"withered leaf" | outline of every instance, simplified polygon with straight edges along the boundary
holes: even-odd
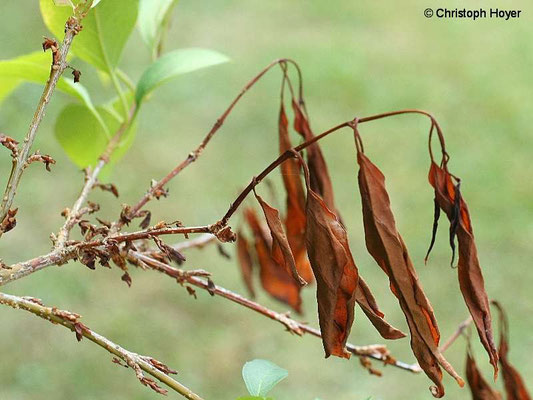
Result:
[[[311,189],[309,171],[303,160],[299,157],[304,170],[307,189],[306,210],[306,245],[310,261],[317,283],[317,292],[319,320],[326,357],[332,354],[340,357],[349,358],[350,354],[346,349],[345,345],[353,323],[355,302],[357,301],[371,321],[382,335],[387,338],[396,339],[406,335],[391,326],[382,319],[383,315],[379,310],[375,301],[367,285],[359,276],[349,245],[346,231],[336,215],[327,206],[324,200]]]
[[[166,254],[169,258],[170,260],[174,261],[179,265],[184,264],[182,263],[186,261],[186,258],[182,253],[165,243],[160,239],[156,236],[154,236],[153,239],[156,244],[162,252]]]
[[[142,212],[138,213],[138,215],[139,217],[144,216],[144,217],[139,226],[141,229],[146,229],[149,227],[151,219],[151,212],[147,210],[143,210]]]
[[[423,291],[403,240],[397,230],[394,217],[390,205],[389,197],[385,187],[385,179],[381,171],[358,149],[357,160],[360,167],[358,177],[361,196],[366,245],[369,252],[389,278],[391,290],[397,297],[408,324],[411,336],[411,346],[414,354],[425,373],[436,384],[432,389],[432,393],[436,398],[444,395],[441,366],[463,387],[463,381],[439,351],[438,347],[440,335],[435,317],[431,306]]]
[[[489,355],[490,362],[493,366],[496,377],[498,369],[497,365],[498,354],[494,343],[488,297],[485,290],[483,276],[477,255],[471,222],[467,205],[454,184],[445,164],[443,168],[432,162],[429,174],[429,181],[435,190],[435,198],[441,208],[446,214],[450,222],[454,222],[454,213],[458,216],[456,226],[451,225],[450,234],[450,241],[455,230],[459,249],[458,272],[458,277],[461,292],[477,329],[480,340]]]
[[[72,72],[72,74],[74,78],[74,83],[78,83],[80,80],[81,75],[82,75],[81,71],[77,70],[78,69],[73,69]]]
[[[272,207],[268,204],[256,193],[254,188],[254,193],[263,211],[272,237],[271,256],[277,263],[284,266],[291,274],[294,279],[302,286],[308,284],[298,273],[293,255],[281,222],[278,210]]]
[[[483,377],[476,364],[475,360],[472,355],[470,349],[469,349],[467,353],[465,372],[466,370],[466,379],[472,395],[472,400],[501,400],[501,395],[489,385],[487,381]]]
[[[499,355],[499,360],[502,372],[505,390],[508,400],[531,400],[531,397],[528,392],[523,379],[520,374],[508,359],[509,348],[508,329],[509,331],[507,318],[504,310],[500,303],[496,301],[491,301],[497,308],[500,314],[500,332]]]
[[[7,148],[7,149],[11,151],[12,158],[16,158],[18,154],[18,148],[17,146],[19,142],[14,139],[13,138],[3,134],[0,134],[0,145],[1,145]]]
[[[143,378],[140,378],[140,382],[144,385],[150,388],[159,394],[166,395],[168,392],[168,390],[161,388],[153,379],[145,377],[141,377]]]
[[[254,244],[258,262],[260,269],[260,280],[265,291],[278,300],[292,307],[296,312],[301,313],[300,285],[295,281],[285,266],[278,263],[271,257],[271,251],[272,239],[261,224],[254,210],[248,207],[244,213],[246,220],[252,231],[254,236]]]
[[[132,281],[131,277],[128,272],[126,272],[121,276],[121,280],[125,282],[128,286],[129,287],[131,287],[132,283]]]
[[[14,209],[10,209],[6,214],[6,215],[3,220],[0,224],[0,232],[6,233],[16,227],[17,222],[16,219],[16,215],[18,211],[18,207]]]
[[[104,184],[98,183],[96,186],[100,188],[103,191],[107,191],[111,193],[117,198],[119,197],[119,193],[117,187],[113,184],[112,183]]]
[[[253,265],[252,258],[250,253],[248,241],[240,229],[237,233],[237,258],[240,266],[242,278],[249,293],[252,298],[255,298],[255,292],[253,284],[252,275],[252,269]]]
[[[286,230],[287,239],[293,254],[297,270],[299,274],[305,281],[309,283],[313,280],[313,276],[310,264],[307,255],[305,244],[305,226],[306,222],[305,207],[305,194],[300,175],[300,166],[297,160],[290,158],[281,164],[280,168],[283,182],[287,195],[286,199],[287,209],[284,222]],[[288,130],[288,122],[283,103],[282,102],[279,117],[279,149],[281,154],[292,148]]]
[[[333,187],[330,178],[327,166],[323,155],[318,143],[314,143],[307,148],[307,158],[310,174],[311,188],[324,199],[326,206],[331,210],[335,210]],[[308,120],[301,106],[293,99],[292,106],[294,113],[294,129],[306,140],[312,139],[314,135],[312,131]]]
[[[350,353],[346,350],[345,346],[354,318],[355,294],[358,282],[358,272],[349,249],[345,230],[339,222],[335,214],[329,210],[324,201],[309,186],[307,197],[307,218],[306,237],[307,251],[317,284],[317,293],[319,320],[326,357],[333,355],[346,358],[350,358]]]

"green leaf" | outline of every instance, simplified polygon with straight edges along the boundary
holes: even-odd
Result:
[[[25,81],[45,85],[49,77],[51,64],[51,56],[49,53],[35,52],[12,59],[0,61],[0,102],[7,96],[20,84]],[[61,77],[57,85],[57,89],[74,97],[82,101],[85,105],[101,123],[103,123],[91,100],[89,95],[84,86],[79,83],[74,83],[71,78]]]
[[[142,75],[138,83],[135,97],[138,104],[140,104],[145,96],[159,86],[166,82],[183,74],[191,72],[204,68],[227,62],[229,58],[222,54],[212,50],[197,48],[187,48],[173,51],[166,54],[150,65]]]
[[[97,68],[106,72],[111,73],[117,66],[120,60],[123,49],[135,25],[138,7],[138,0],[106,0],[90,11],[82,23],[83,29],[73,42],[72,49],[73,53]],[[41,11],[45,24],[54,35],[59,38],[63,37],[65,23],[72,13],[72,9],[55,6],[52,0],[40,0]]]
[[[164,22],[168,17],[177,1],[178,0],[139,0],[139,10],[138,25],[141,36],[152,51],[158,44],[161,34],[163,28]]]
[[[268,398],[255,396],[247,396],[245,397],[240,397],[236,400],[273,400],[272,398]]]
[[[258,396],[263,397],[278,383],[288,376],[288,371],[267,360],[255,359],[255,360],[245,363],[242,370],[242,375],[249,393],[253,396]]]
[[[111,136],[118,130],[124,119],[117,111],[120,106],[120,100],[116,100],[106,105],[98,106],[97,109],[111,135],[107,132],[88,109],[82,105],[72,104],[65,107],[58,116],[55,127],[55,135],[67,155],[78,167],[83,168],[96,165],[99,157],[105,149]],[[110,162],[103,170],[101,176],[108,176],[113,165],[124,155],[131,145],[134,139],[137,127],[135,120],[128,130],[124,133],[118,146],[112,155]],[[133,98],[130,92],[129,97],[130,104]]]

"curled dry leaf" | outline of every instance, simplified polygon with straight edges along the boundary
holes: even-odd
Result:
[[[111,193],[117,198],[119,197],[119,193],[117,188],[114,184],[110,183],[106,184],[99,183],[95,185],[95,186],[99,188],[103,191],[106,191]]]
[[[77,70],[78,69],[73,69],[72,72],[72,74],[74,78],[74,83],[78,83],[80,80],[81,75],[82,75],[81,71]]]
[[[500,314],[500,332],[499,355],[499,359],[504,383],[505,391],[508,400],[531,400],[531,397],[528,392],[523,379],[519,373],[509,361],[508,358],[509,349],[508,328],[508,322],[505,312],[500,303],[496,301],[492,301],[492,303],[498,310]]]
[[[305,194],[300,175],[300,169],[299,162],[294,159],[289,159],[284,162],[280,166],[284,187],[287,195],[286,200],[287,207],[286,216],[284,222],[288,241],[293,254],[298,274],[307,282],[311,282],[313,278],[311,267],[308,259],[305,244],[305,226],[306,222],[305,207]],[[288,122],[283,103],[282,102],[279,117],[279,149],[281,154],[292,148],[288,130]]]
[[[9,150],[11,151],[11,156],[15,159],[18,155],[18,147],[17,147],[19,142],[12,138],[6,135],[2,134],[0,134],[0,145],[4,146],[5,147]]]
[[[446,214],[451,223],[450,236],[451,244],[456,233],[459,247],[458,274],[460,289],[478,332],[479,337],[489,356],[490,362],[493,366],[496,377],[498,370],[497,364],[498,354],[493,338],[492,325],[488,297],[485,290],[483,276],[478,259],[471,222],[467,205],[460,193],[457,186],[453,184],[452,175],[448,172],[446,164],[443,168],[432,162],[429,174],[429,181],[435,190],[435,200]]]
[[[493,389],[483,377],[477,366],[470,349],[468,349],[467,354],[465,370],[466,372],[466,379],[472,395],[472,400],[500,400],[502,399],[501,395],[497,391]]]
[[[361,195],[366,245],[369,252],[389,278],[391,291],[397,297],[408,324],[411,336],[411,346],[414,354],[425,373],[437,385],[431,389],[434,397],[442,397],[444,393],[441,366],[463,387],[464,382],[438,350],[440,335],[432,307],[424,293],[403,241],[397,230],[394,217],[390,207],[390,201],[385,186],[385,178],[381,172],[362,152],[358,145],[357,161],[360,167],[358,177],[360,191]],[[356,141],[360,140],[356,131]]]
[[[0,232],[6,233],[7,232],[11,230],[15,227],[17,223],[16,219],[16,215],[18,211],[18,207],[14,209],[10,209],[7,213],[3,220],[0,224]]]
[[[244,211],[245,218],[253,233],[255,249],[260,270],[260,277],[261,283],[266,292],[278,300],[288,305],[297,312],[301,313],[300,285],[294,279],[284,265],[278,263],[272,258],[271,253],[272,239],[261,224],[254,210],[249,208]]]
[[[156,236],[154,236],[153,239],[156,244],[163,253],[166,254],[169,259],[175,262],[179,265],[184,264],[182,263],[186,261],[186,258],[182,253],[165,243],[159,238]]]
[[[121,280],[125,282],[128,286],[129,287],[131,287],[132,283],[132,281],[131,277],[128,272],[126,272],[121,276]]]
[[[256,193],[254,187],[254,193],[264,213],[270,232],[272,238],[271,255],[274,260],[280,265],[283,265],[291,274],[294,279],[302,286],[306,285],[307,283],[298,273],[293,255],[281,222],[278,210],[272,207],[268,204]]]
[[[237,233],[237,259],[239,263],[241,271],[241,275],[247,289],[251,297],[255,299],[255,292],[253,284],[252,275],[252,271],[253,263],[251,255],[248,241],[240,229]]]
[[[331,210],[335,210],[333,189],[324,157],[318,143],[314,143],[307,148],[307,160],[310,173],[311,187],[314,191],[322,197],[327,207]],[[293,99],[292,106],[294,113],[294,128],[305,140],[309,140],[314,137],[308,120],[301,106]],[[301,100],[300,104],[304,103]]]

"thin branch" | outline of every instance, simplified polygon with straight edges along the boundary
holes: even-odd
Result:
[[[347,121],[326,131],[282,154],[261,172],[258,176],[253,178],[249,185],[241,192],[222,219],[216,224],[194,227],[185,227],[153,229],[127,234],[111,235],[104,239],[81,244],[87,247],[93,247],[102,245],[106,239],[112,239],[120,242],[141,239],[146,239],[152,236],[171,234],[206,233],[213,233],[213,227],[220,228],[224,227],[246,197],[259,182],[282,163],[294,155],[294,151],[301,151],[312,144],[345,127],[351,126],[352,121]],[[28,275],[51,265],[64,263],[70,259],[75,258],[76,252],[80,245],[79,243],[33,259],[12,265],[9,269],[0,269],[0,286]],[[411,113],[426,115],[435,123],[431,114],[421,110],[401,110],[394,112],[375,115],[358,119],[358,123],[367,122],[402,114]],[[132,210],[130,215],[135,215]],[[115,226],[123,226],[119,220],[120,225]]]
[[[81,21],[85,15],[81,10],[85,7],[79,6],[72,17],[66,22],[64,39],[60,47],[54,55],[49,78],[45,86],[21,149],[17,158],[13,160],[12,168],[2,200],[0,208],[0,221],[4,220],[13,203],[20,180],[38,130],[45,114],[45,111],[60,78],[65,69],[68,67],[67,56],[74,38],[82,30]],[[4,232],[0,231],[0,237]]]
[[[165,384],[187,399],[196,400],[203,400],[200,396],[196,394],[186,387],[169,376],[169,373],[176,373],[162,363],[150,357],[137,354],[125,349],[101,335],[93,331],[79,321],[80,315],[68,311],[60,310],[54,307],[46,307],[37,299],[13,296],[8,294],[0,293],[0,304],[8,305],[16,309],[22,309],[51,322],[65,327],[76,333],[76,336],[79,342],[83,336],[125,362],[127,366],[133,369],[137,377],[142,384],[152,389],[161,394],[167,394],[166,390],[159,387],[156,382],[149,378],[145,377],[143,371],[149,374]]]
[[[273,67],[279,64],[291,63],[297,70],[300,82],[300,93],[301,91],[301,73],[298,66],[293,60],[287,59],[280,59],[274,61],[268,65],[258,74],[244,86],[240,93],[236,97],[222,115],[218,118],[213,126],[195,150],[189,153],[187,157],[164,177],[155,184],[150,189],[131,209],[130,214],[135,216],[142,208],[142,207],[154,197],[154,193],[163,190],[165,185],[185,168],[195,161],[196,161],[215,134],[221,127],[227,117],[231,112],[235,106],[248,90],[254,86],[260,79],[264,75]],[[112,228],[112,232],[118,232],[124,224],[121,219],[113,224]]]
[[[0,266],[0,286],[2,286],[53,265],[62,265],[73,259],[77,258],[80,250],[85,249],[105,246],[110,243],[119,243],[144,239],[150,239],[154,237],[163,235],[180,234],[186,235],[194,233],[210,233],[212,228],[209,226],[203,226],[199,227],[169,227],[158,229],[149,229],[142,231],[108,236],[101,239],[84,242],[77,242],[73,244],[66,242],[64,247],[57,248],[47,254],[36,257],[29,260],[17,263],[10,266]]]
[[[287,313],[279,313],[229,290],[214,284],[209,280],[202,279],[196,271],[184,271],[152,258],[140,252],[130,251],[128,256],[139,260],[156,270],[176,279],[180,282],[184,282],[209,292],[210,294],[220,296],[259,313],[262,315],[279,322],[285,326],[289,332],[302,336],[305,332],[321,339],[321,334],[319,330],[297,321],[290,318]],[[346,346],[349,351],[356,356],[361,357],[366,357],[381,361],[401,369],[415,373],[422,372],[416,363],[412,365],[393,359],[387,349],[384,345],[355,346],[349,343]]]
[[[446,351],[464,331],[472,322],[473,321],[472,316],[470,316],[462,322],[458,327],[456,331],[453,335],[452,334],[444,344],[440,346],[439,351],[442,353]]]

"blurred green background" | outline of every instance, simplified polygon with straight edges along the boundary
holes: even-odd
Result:
[[[405,108],[421,108],[433,112],[443,127],[451,157],[450,170],[462,178],[462,190],[470,208],[488,292],[508,309],[511,326],[511,359],[528,382],[533,373],[529,352],[533,348],[532,285],[533,193],[531,160],[533,147],[533,5],[527,1],[471,1],[467,6],[523,9],[519,20],[442,20],[424,18],[423,9],[445,5],[432,0],[399,2],[311,1],[182,1],[177,5],[165,49],[195,46],[211,48],[229,55],[233,62],[183,77],[158,90],[141,111],[137,138],[130,152],[115,169],[112,179],[121,191],[121,199],[96,191],[90,198],[103,205],[102,218],[112,219],[118,215],[121,203],[134,203],[147,189],[150,179],[161,177],[192,150],[244,84],[266,64],[278,57],[293,57],[303,68],[307,104],[314,130],[318,132],[354,117]],[[278,399],[312,399],[337,400],[430,398],[428,378],[387,367],[382,378],[373,377],[360,367],[357,360],[324,359],[320,340],[291,336],[279,325],[237,305],[199,292],[196,301],[166,276],[132,270],[133,286],[128,290],[117,269],[91,271],[75,262],[63,267],[53,267],[3,288],[8,293],[38,297],[48,304],[79,312],[88,326],[133,351],[154,356],[180,371],[177,379],[208,399],[232,399],[247,393],[240,374],[243,363],[254,358],[266,358],[289,370],[289,377],[271,392]],[[87,341],[77,343],[72,333],[22,312],[0,308],[0,399],[156,399],[160,396],[139,385],[131,372],[112,363],[110,355]],[[422,265],[432,225],[433,195],[426,177],[429,164],[426,139],[429,121],[419,116],[403,116],[361,126],[366,152],[384,171],[398,224],[438,318],[443,338],[447,338],[467,315],[450,260],[446,222],[442,221],[436,247],[427,266]],[[244,99],[198,161],[170,184],[170,198],[149,204],[155,221],[180,219],[187,225],[209,224],[221,216],[238,191],[276,155],[279,72],[274,70]],[[34,146],[58,160],[51,174],[36,165],[25,173],[15,204],[20,208],[17,228],[0,240],[0,257],[9,264],[44,253],[50,249],[49,235],[62,224],[61,210],[75,201],[84,177],[67,158],[52,135],[56,115],[71,99],[57,92],[51,103]],[[368,255],[364,243],[352,134],[347,130],[322,142],[355,258],[390,321],[406,330],[405,323],[383,273]],[[38,50],[46,32],[36,0],[0,2],[2,59]],[[0,131],[22,140],[43,87],[26,83],[15,91],[0,107]],[[213,247],[188,252],[187,267],[209,269],[216,283],[244,294],[235,260],[224,260]],[[123,55],[122,68],[137,80],[151,58],[137,32],[133,34]],[[95,100],[105,101],[112,93],[112,88],[101,84],[94,69],[78,60],[73,60]],[[349,340],[357,345],[383,342],[359,311]],[[304,291],[305,313],[303,319],[316,326],[314,287]],[[465,342],[460,339],[445,355],[463,373]],[[401,361],[414,362],[407,339],[388,344]],[[444,381],[449,399],[467,399],[471,395],[445,375]],[[11,164],[7,150],[0,152],[0,175],[5,182]],[[489,380],[488,359],[476,340],[475,353]],[[286,308],[260,293],[259,301],[282,312]],[[453,0],[446,7],[464,7],[466,3]],[[272,175],[277,186],[280,180],[278,173]]]

